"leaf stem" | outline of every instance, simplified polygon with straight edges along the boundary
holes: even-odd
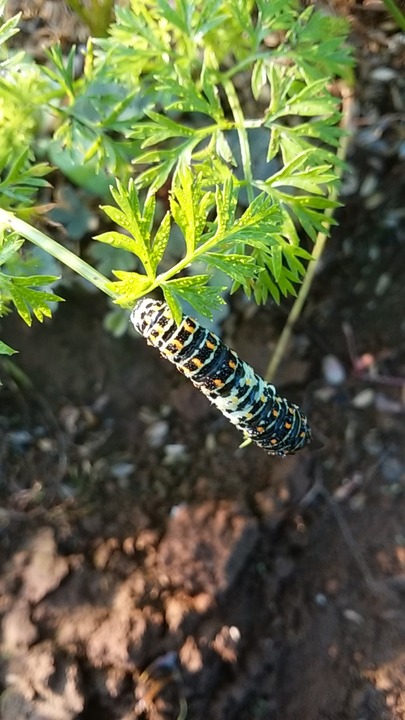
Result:
[[[243,171],[246,182],[246,188],[249,205],[253,202],[254,198],[253,187],[252,183],[253,177],[249,142],[247,132],[245,125],[245,118],[233,83],[228,79],[223,79],[223,86],[227,96],[230,107],[236,123],[236,127],[239,139]]]
[[[197,254],[198,254],[197,250],[193,253],[193,257],[191,258],[187,255],[175,265],[165,272],[157,276],[148,291],[149,292],[164,284],[168,280],[169,280],[180,272],[188,266],[194,261]]]
[[[282,55],[278,49],[272,49],[271,51],[267,50],[265,51],[261,50],[251,54],[247,56],[231,67],[223,74],[222,78],[230,78],[241,72],[246,68],[251,66],[255,61],[261,60],[265,61],[271,59],[272,61],[280,55]]]
[[[12,213],[0,208],[0,222],[6,225],[24,238],[28,240],[42,249],[70,268],[113,299],[117,299],[118,295],[111,287],[111,283],[100,273],[76,255],[39,230],[17,217]]]
[[[158,275],[148,290],[149,292],[165,284],[166,281],[169,280],[191,264],[196,261],[199,256],[204,254],[217,245],[219,241],[218,234],[216,234],[207,240],[199,246],[195,248],[191,256],[188,254],[175,265],[165,272]]]
[[[290,312],[285,326],[281,334],[274,352],[268,365],[265,375],[265,380],[271,380],[274,376],[281,361],[285,353],[294,326],[301,314],[304,305],[308,296],[324,250],[328,235],[321,231],[317,236],[312,253],[313,260],[309,263],[306,274],[295,301]],[[349,88],[347,88],[343,100],[343,114],[341,126],[345,131],[340,140],[340,144],[336,155],[343,161],[346,157],[350,140],[349,131],[351,124],[353,109],[353,97]],[[339,187],[336,184],[331,191],[329,198],[336,201]],[[332,217],[335,208],[327,208],[325,211],[325,216]],[[339,178],[342,174],[345,167],[343,163],[338,166],[337,171]]]

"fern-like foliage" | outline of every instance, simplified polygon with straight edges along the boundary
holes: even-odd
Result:
[[[261,303],[270,295],[278,301],[281,294],[293,293],[305,270],[303,262],[310,255],[300,248],[299,227],[313,239],[331,223],[324,211],[337,205],[327,196],[337,180],[336,147],[340,139],[338,99],[328,89],[332,76],[348,72],[352,57],[343,43],[347,25],[309,8],[302,12],[294,0],[267,2],[177,0],[174,4],[164,0],[132,1],[130,7],[118,8],[116,22],[111,26],[109,38],[96,42],[96,67],[115,75],[131,93],[138,92],[149,102],[143,117],[126,128],[125,136],[138,144],[133,162],[140,170],[125,196],[122,186],[114,196],[121,212],[108,208],[109,217],[133,236],[132,249],[144,265],[145,274],[120,273],[117,289],[123,303],[129,303],[160,284],[176,316],[175,297],[183,297],[207,315],[220,300],[220,293],[209,285],[209,271],[218,268]],[[175,222],[184,236],[185,257],[158,280],[154,257],[147,257],[151,230],[139,223],[137,235],[128,217],[129,207],[140,209],[135,189],[148,191],[144,208],[148,214],[157,190],[171,181],[170,212],[157,232],[155,243],[161,249],[169,240],[169,224]],[[251,149],[255,133],[267,133],[268,177],[257,176]],[[245,117],[236,88],[240,77],[250,82],[255,117]],[[208,275],[174,278],[197,260],[206,264]],[[253,219],[249,242],[240,237],[240,223],[250,215]],[[238,220],[236,210],[242,187],[250,205]],[[257,213],[258,205],[272,211],[271,225]],[[238,161],[229,141],[235,132],[239,141]],[[118,242],[116,233],[97,238],[109,242]],[[229,232],[222,237],[224,218]],[[130,244],[122,238],[120,247]],[[274,47],[266,47],[270,38]]]
[[[211,270],[219,269],[249,295],[254,291],[263,275],[263,285],[275,295],[280,287],[283,292],[294,292],[293,284],[299,281],[304,269],[301,259],[309,259],[310,255],[297,245],[287,243],[280,231],[283,214],[267,193],[260,193],[241,215],[237,216],[238,190],[231,176],[214,191],[204,188],[201,177],[194,174],[188,165],[183,165],[175,172],[170,199],[170,207],[157,228],[154,219],[156,203],[155,194],[149,194],[142,207],[135,183],[131,181],[127,190],[119,184],[112,192],[118,207],[104,206],[104,211],[117,224],[124,228],[125,233],[111,231],[98,235],[95,239],[137,255],[144,269],[144,273],[115,271],[118,281],[111,286],[118,298],[117,303],[131,308],[137,298],[160,286],[175,317],[181,317],[180,299],[186,300],[199,312],[210,317],[214,309],[223,301],[221,293],[224,288],[211,286]],[[170,237],[173,223],[182,234],[184,245],[183,257],[167,270],[159,272]],[[188,272],[197,262],[204,265],[207,272],[202,275]],[[215,219],[207,222],[209,215]],[[282,265],[284,258],[288,266]]]
[[[27,325],[31,325],[33,316],[41,322],[46,317],[51,317],[51,305],[63,299],[48,290],[40,289],[54,282],[59,278],[51,275],[30,275],[22,273],[29,267],[29,262],[19,261],[19,253],[24,242],[17,234],[0,228],[0,317],[8,313],[12,304]],[[14,350],[1,341],[0,346],[0,353],[12,354]],[[6,270],[8,262],[16,268],[18,273],[12,274]]]
[[[341,136],[339,100],[331,90],[335,77],[350,77],[352,58],[346,43],[347,23],[312,6],[303,10],[297,0],[132,0],[122,6],[118,3],[107,37],[89,40],[84,50],[72,47],[66,55],[57,44],[48,51],[47,63],[39,66],[19,53],[8,52],[5,42],[17,31],[18,16],[0,26],[0,208],[23,215],[45,183],[46,164],[37,161],[36,146],[40,117],[51,116],[55,130],[47,145],[48,157],[55,157],[55,148],[68,154],[73,167],[87,167],[113,182],[112,196],[116,204],[103,207],[115,228],[96,239],[137,257],[137,272],[115,271],[116,280],[108,285],[100,274],[55,249],[55,245],[25,234],[116,299],[121,306],[130,307],[138,297],[160,287],[176,318],[180,317],[180,303],[184,300],[209,317],[222,301],[223,286],[213,284],[212,275],[225,274],[233,289],[240,287],[258,302],[295,292],[311,254],[300,246],[303,231],[313,241],[319,231],[327,232],[331,223],[329,210],[338,204],[329,197],[338,182],[340,166],[335,152]],[[13,304],[25,320],[48,314],[50,298],[40,288],[39,276],[23,277],[21,282],[9,271],[10,247],[21,256],[19,238],[5,233],[1,244],[6,271],[0,277],[0,309]],[[172,241],[175,236],[183,239],[183,252],[173,260]],[[159,194],[168,198],[168,207],[162,210]],[[266,148],[258,159],[257,146]],[[0,15],[6,1],[0,0]]]

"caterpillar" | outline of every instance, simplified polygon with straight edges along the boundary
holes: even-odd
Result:
[[[307,419],[298,406],[277,395],[275,387],[256,374],[251,366],[239,358],[237,354],[220,340],[218,336],[198,323],[194,318],[184,315],[180,324],[176,325],[166,302],[149,299],[140,299],[131,313],[131,321],[136,330],[183,374],[248,438],[272,455],[283,456],[293,453],[311,440],[311,433]]]

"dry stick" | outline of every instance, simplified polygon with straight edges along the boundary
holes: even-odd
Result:
[[[388,11],[397,22],[399,28],[403,31],[405,31],[405,16],[395,2],[395,0],[382,0],[385,6]]]
[[[326,244],[327,234],[323,232],[319,232],[313,249],[312,256],[313,260],[309,264],[307,272],[296,299],[289,314],[287,322],[278,341],[277,345],[268,365],[265,375],[265,379],[269,381],[273,378],[284,355],[294,326],[301,314],[303,307],[311,288],[314,277],[316,273]],[[349,130],[351,126],[353,107],[353,97],[350,90],[346,88],[342,98],[343,112],[341,127],[345,132],[340,141],[337,156],[343,161],[346,157],[350,140]],[[334,187],[329,196],[331,200],[336,200],[339,191]],[[334,212],[334,208],[327,208],[324,213],[328,217],[332,217]],[[339,167],[338,171],[339,177],[342,173],[343,169]]]

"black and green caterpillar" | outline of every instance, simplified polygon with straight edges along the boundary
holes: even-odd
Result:
[[[158,348],[161,354],[171,362],[235,425],[250,439],[273,455],[283,456],[293,453],[304,446],[312,438],[307,419],[298,406],[277,395],[275,387],[258,376],[248,364],[240,359],[236,353],[222,342],[217,335],[202,326],[194,319],[188,316],[183,316],[181,323],[177,326],[166,302],[149,299],[140,299],[131,313],[131,320],[136,330],[143,335],[149,344]]]

